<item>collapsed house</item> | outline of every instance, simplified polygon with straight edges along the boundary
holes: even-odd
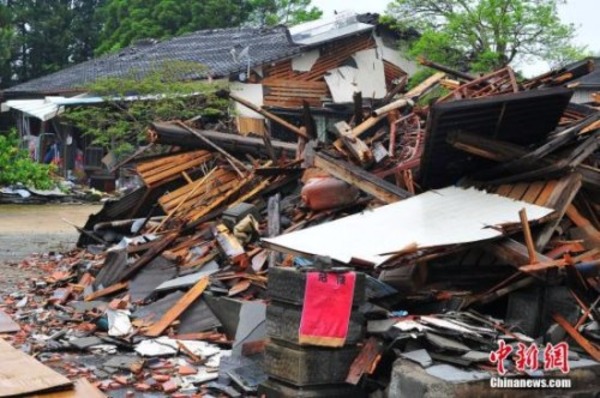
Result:
[[[300,120],[286,119],[232,90],[230,97],[295,138],[284,141],[267,129],[258,137],[206,130],[191,123],[157,122],[148,127],[148,142],[172,148],[155,156],[139,154],[128,159],[143,184],[119,200],[109,202],[80,229],[79,248],[65,255],[33,258],[22,264],[43,267],[49,274],[4,300],[0,333],[10,333],[9,340],[70,378],[49,374],[44,387],[69,387],[72,379],[107,392],[216,396],[318,397],[361,396],[386,392],[389,396],[504,396],[504,390],[490,390],[490,380],[500,375],[515,384],[552,377],[564,383],[546,391],[557,394],[597,392],[600,369],[599,299],[600,235],[600,114],[595,108],[569,103],[573,92],[564,85],[590,72],[591,66],[556,71],[521,82],[508,67],[479,78],[422,60],[439,72],[407,92],[401,82],[377,101],[365,101],[353,94],[352,115],[319,133],[312,106],[304,106]],[[41,389],[37,383],[19,383],[22,372],[0,379],[0,384],[12,381],[10,393],[30,393]],[[423,102],[433,88],[446,87],[446,93]],[[529,390],[511,390],[512,395],[530,394]]]
[[[38,161],[42,161],[52,142],[59,142],[64,176],[70,175],[74,168],[79,167],[93,180],[99,180],[95,186],[106,191],[112,185],[106,181],[115,178],[114,170],[107,170],[107,150],[94,144],[91,138],[72,126],[61,121],[61,114],[71,107],[99,106],[108,99],[89,92],[89,84],[105,78],[127,78],[133,75],[143,76],[171,62],[191,62],[204,66],[206,71],[197,71],[183,78],[194,80],[223,80],[231,82],[231,89],[241,97],[259,106],[265,106],[278,115],[300,117],[298,110],[305,102],[315,108],[314,118],[319,131],[323,134],[328,125],[347,118],[349,105],[354,91],[362,91],[364,99],[380,100],[397,83],[415,72],[417,65],[405,57],[399,49],[401,36],[378,22],[378,15],[346,13],[289,28],[282,26],[271,28],[235,28],[200,31],[163,41],[144,40],[124,49],[9,88],[3,92],[2,111],[11,111],[20,134],[30,147],[31,153]],[[262,134],[265,130],[265,121],[263,116],[239,104],[236,110],[237,131],[242,134]],[[131,95],[122,101],[145,101],[152,98]]]

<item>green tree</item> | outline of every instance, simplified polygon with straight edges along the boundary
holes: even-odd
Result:
[[[5,87],[53,72],[69,65],[90,59],[97,44],[101,22],[98,17],[97,11],[106,0],[7,0],[0,5],[0,68],[1,86]]]
[[[558,5],[566,2],[562,0],[394,0],[388,7],[387,20],[393,19],[400,28],[416,28],[422,36],[412,43],[410,53],[414,55],[422,55],[432,60],[454,66],[467,65],[472,71],[487,71],[505,66],[515,61],[524,61],[532,59],[543,59],[547,61],[567,61],[582,55],[584,48],[573,46],[572,41],[575,35],[575,26],[562,23],[558,15]]]
[[[107,0],[73,0],[71,10],[73,15],[70,29],[73,36],[73,40],[70,50],[70,62],[77,63],[88,60],[94,56],[94,51],[99,46],[100,34],[103,22],[101,19],[100,11]]]
[[[163,39],[199,30],[221,28],[236,27],[244,25],[271,26],[279,24],[291,25],[319,18],[322,14],[321,10],[311,5],[311,0],[205,0],[201,1],[191,0],[109,0],[101,10],[102,19],[104,23],[101,33],[101,41],[97,50],[97,55],[123,48],[138,40],[146,38]]]
[[[150,123],[155,121],[184,120],[199,116],[206,118],[219,117],[227,112],[228,101],[215,94],[222,88],[222,84],[189,79],[196,78],[206,70],[196,63],[186,62],[172,62],[156,66],[155,70],[140,78],[133,71],[129,77],[100,79],[89,86],[88,91],[104,98],[104,103],[94,106],[84,106],[68,109],[62,117],[93,139],[94,144],[114,151],[120,156],[133,150],[146,139],[145,134]],[[141,97],[131,101],[132,96]]]
[[[315,20],[321,17],[324,12],[315,6],[311,6],[311,0],[251,0],[252,12],[251,21],[260,26],[272,26],[280,24],[291,26],[304,22]]]
[[[101,41],[97,50],[98,54],[114,51],[129,45],[137,40],[147,38],[163,39],[198,30],[239,26],[248,18],[250,7],[246,0],[205,0],[201,1],[189,0],[108,0],[107,4],[101,9],[101,14],[104,24],[101,34]]]
[[[18,77],[18,81],[23,81],[50,73],[58,70],[69,64],[70,52],[70,46],[73,41],[73,36],[71,30],[72,14],[70,8],[71,0],[49,0],[41,2],[34,0],[21,0],[8,3],[11,10],[16,30],[15,43],[19,50],[13,58],[13,68]]]
[[[15,44],[15,30],[13,24],[11,11],[5,4],[0,4],[0,82],[0,86],[3,87],[9,85],[12,78],[12,73],[11,62],[15,49],[14,42]]]

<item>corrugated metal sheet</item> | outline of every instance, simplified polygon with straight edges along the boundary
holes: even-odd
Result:
[[[528,145],[542,141],[557,125],[572,95],[572,91],[564,88],[551,89],[525,92],[437,104],[433,106],[428,116],[426,138],[424,153],[421,163],[421,183],[428,188],[439,188],[454,184],[462,177],[489,164],[489,161],[473,157],[460,150],[455,149],[446,142],[448,134],[452,132],[467,132],[522,145]]]
[[[13,109],[20,111],[29,116],[34,117],[42,121],[48,121],[64,111],[64,107],[59,106],[44,99],[32,99],[30,100],[10,100],[2,104],[2,111],[6,111]]]
[[[349,263],[354,259],[380,265],[391,257],[390,253],[396,253],[415,246],[420,249],[461,244],[496,238],[502,236],[501,232],[491,226],[519,223],[519,210],[526,209],[529,220],[537,220],[550,214],[553,210],[477,190],[449,187],[444,189],[430,191],[402,201],[299,231],[263,240],[272,247],[285,251],[304,254],[327,256],[344,263]]]

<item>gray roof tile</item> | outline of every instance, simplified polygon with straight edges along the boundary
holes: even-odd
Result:
[[[75,65],[49,75],[8,88],[5,92],[33,92],[46,93],[78,90],[102,77],[123,77],[135,72],[143,75],[159,67],[165,61],[173,60],[198,62],[206,66],[208,70],[207,74],[215,78],[228,76],[234,73],[245,71],[249,65],[253,67],[272,61],[288,57],[299,52],[301,47],[291,41],[287,28],[280,26],[266,29],[248,28],[235,28],[199,31],[163,41],[156,42],[150,40],[126,48],[116,52]],[[241,53],[247,47],[248,58]]]

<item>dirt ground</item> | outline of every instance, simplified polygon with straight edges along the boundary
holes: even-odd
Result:
[[[0,205],[0,293],[8,292],[18,282],[39,274],[39,270],[29,268],[21,269],[17,267],[18,262],[33,253],[43,253],[51,251],[61,252],[73,248],[78,237],[77,230],[62,219],[83,227],[89,215],[100,210],[101,205],[77,204],[52,204],[50,205]]]

